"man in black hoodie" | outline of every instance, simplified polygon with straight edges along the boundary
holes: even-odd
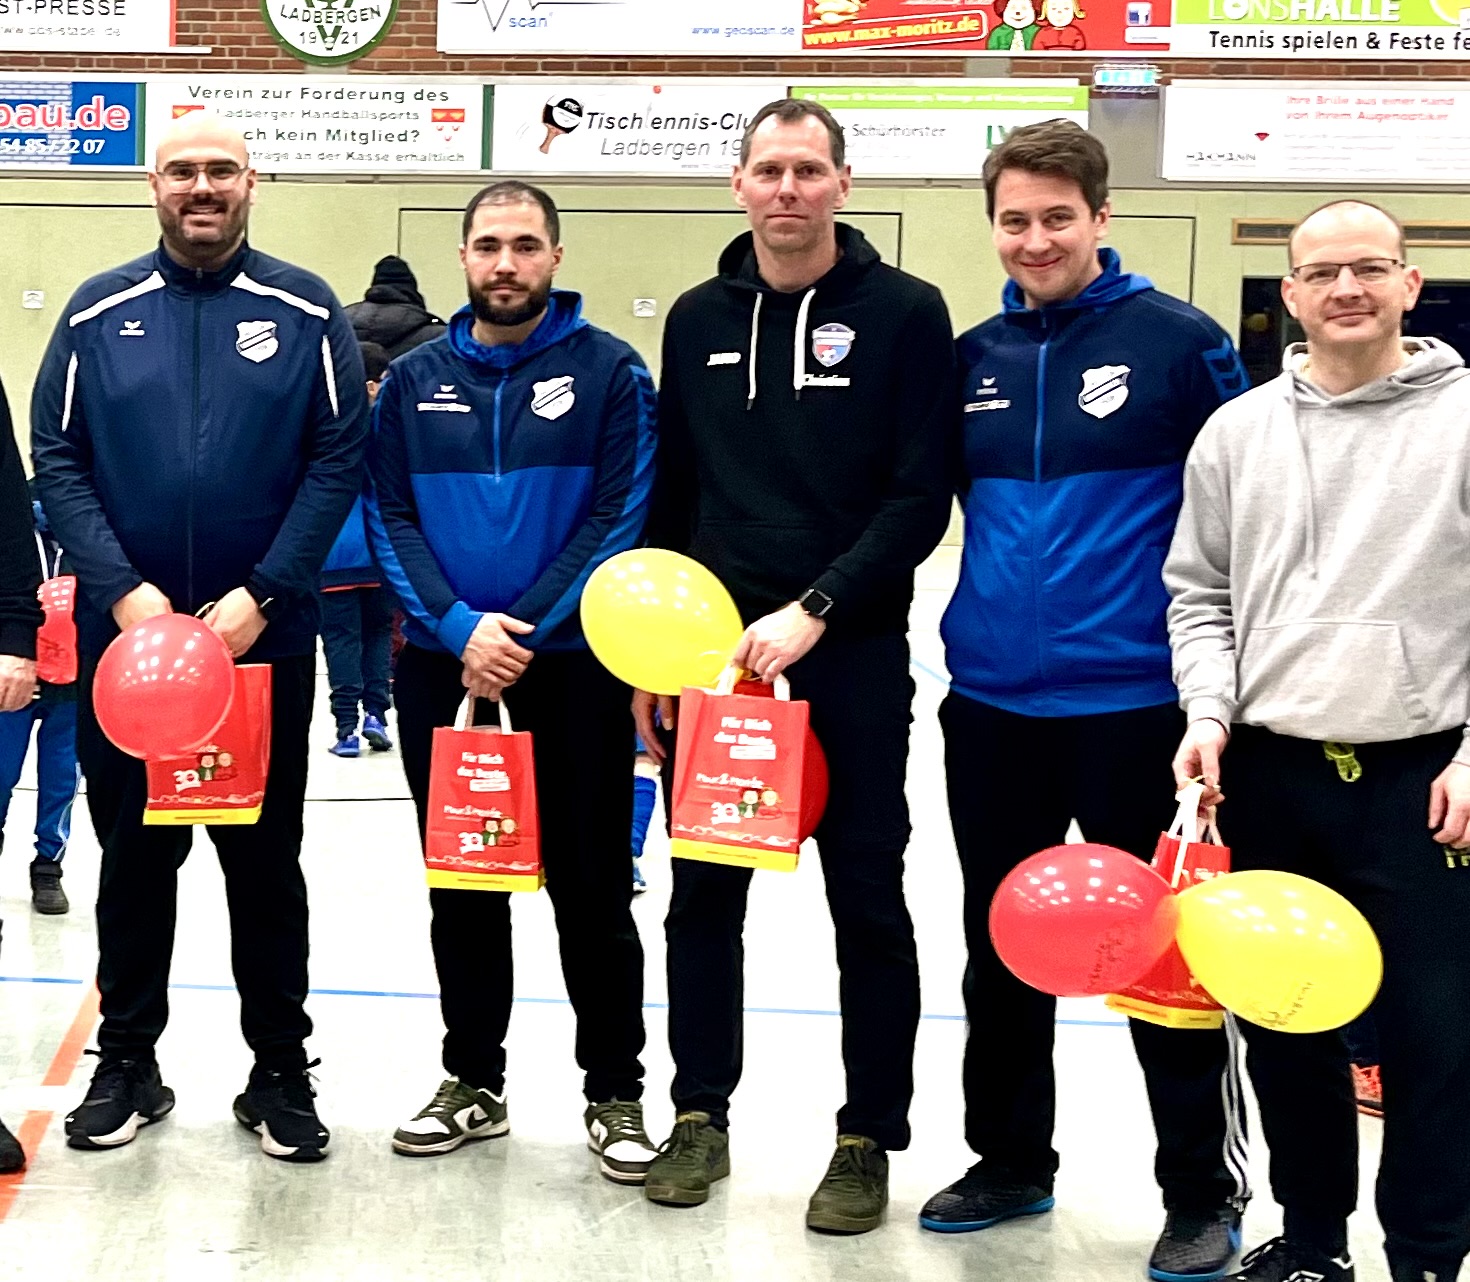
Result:
[[[906,634],[915,568],[943,537],[951,504],[945,456],[958,431],[951,324],[938,290],[885,264],[858,230],[834,221],[851,188],[841,128],[823,107],[787,99],[763,107],[745,134],[731,185],[753,228],[724,251],[717,276],[684,294],[670,311],[664,338],[658,473],[648,541],[691,555],[729,587],[748,627],[734,660],[767,681],[786,673],[828,755],[832,794],[817,836],[840,964],[847,1102],[837,1115],[837,1151],[807,1210],[809,1228],[862,1233],[880,1224],[887,1201],[888,1150],[906,1148],[920,988],[913,929],[902,892],[903,857],[910,831],[904,790],[912,689]],[[728,1104],[741,1072],[743,925],[750,869],[677,860],[667,933],[675,1130],[645,1184],[651,1201],[697,1205],[729,1170]],[[668,756],[674,704],[639,691],[633,705],[643,741]]]
[[[375,266],[373,279],[362,301],[351,304],[344,309],[360,342],[378,343],[387,351],[391,360],[419,345],[441,336],[446,332],[446,323],[427,310],[414,273],[406,261],[394,254],[379,260]]]

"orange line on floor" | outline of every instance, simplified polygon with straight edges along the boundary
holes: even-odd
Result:
[[[94,984],[89,989],[59,1046],[42,1081],[42,1086],[64,1086],[69,1083],[98,1019],[100,996]],[[28,1113],[15,1134],[27,1156],[28,1163],[32,1161],[53,1117],[53,1111],[33,1110]],[[26,1171],[0,1177],[0,1224],[6,1219],[25,1181]]]

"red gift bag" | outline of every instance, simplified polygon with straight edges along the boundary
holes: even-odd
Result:
[[[439,727],[434,730],[424,854],[429,885],[434,888],[537,892],[545,882],[539,852],[539,832],[532,734],[512,730],[505,699],[499,700],[499,728],[473,725],[474,699],[466,697],[454,727]]]
[[[1213,1029],[1223,1026],[1224,1011],[1196,981],[1175,944],[1145,976],[1129,988],[1105,998],[1106,1006],[1132,1017],[1168,1027],[1186,1029]],[[1152,865],[1177,892],[1230,872],[1230,849],[1221,843],[1212,808],[1202,832],[1197,812],[1204,785],[1195,783],[1179,792],[1179,807],[1169,831],[1160,835]]]
[[[46,579],[38,588],[38,598],[46,617],[37,634],[37,675],[41,681],[58,685],[75,683],[78,673],[77,635],[74,616],[76,578],[70,574]]]
[[[671,853],[677,857],[748,867],[792,871],[796,868],[803,836],[802,813],[805,786],[809,704],[790,700],[789,685],[783,676],[775,680],[775,699],[734,693],[734,672],[727,672],[714,691],[687,687],[681,695],[671,818]]]
[[[226,718],[207,743],[187,755],[146,760],[148,799],[142,821],[147,825],[254,824],[259,820],[268,775],[271,741],[272,675],[270,664],[236,665],[232,700]]]

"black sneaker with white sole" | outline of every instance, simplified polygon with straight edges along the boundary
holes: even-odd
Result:
[[[1229,1282],[1355,1282],[1355,1268],[1349,1257],[1335,1258],[1313,1247],[1277,1237],[1252,1250],[1241,1260],[1241,1270],[1229,1276]]]
[[[321,1062],[317,1060],[300,1069],[290,1070],[253,1069],[245,1091],[234,1101],[234,1115],[240,1124],[260,1136],[262,1150],[269,1156],[284,1161],[303,1163],[324,1160],[330,1132],[322,1124],[315,1110],[315,1093],[308,1070]]]
[[[65,1120],[68,1147],[80,1150],[98,1150],[119,1147],[132,1141],[141,1127],[161,1119],[173,1109],[175,1102],[174,1092],[162,1084],[156,1059],[88,1050],[88,1054],[98,1055],[100,1060],[84,1100]]]

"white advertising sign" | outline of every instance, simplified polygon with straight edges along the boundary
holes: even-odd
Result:
[[[1240,182],[1464,183],[1470,170],[1470,90],[1450,84],[1396,84],[1385,82],[1180,82],[1165,89],[1162,176],[1169,181]]]
[[[243,130],[254,166],[266,173],[397,173],[478,171],[486,167],[484,128],[486,86],[472,82],[305,75],[258,76],[204,75],[156,77],[147,80],[146,149],[150,158],[158,138],[179,116],[206,108]]]
[[[1015,127],[1061,117],[1087,126],[1089,92],[1074,81],[1050,81],[933,82],[902,85],[793,86],[791,96],[816,100],[830,109],[844,129],[848,160],[858,177],[979,177],[988,152]]]
[[[497,172],[524,175],[551,174],[728,175],[738,158],[740,138],[753,115],[764,104],[787,95],[784,83],[745,80],[726,83],[675,81],[659,84],[501,84],[495,88],[490,166]]]
[[[741,55],[796,52],[800,47],[801,4],[792,0],[438,0],[438,50],[461,54],[570,53],[675,55]]]
[[[174,45],[174,0],[0,0],[0,51],[120,53],[166,51]]]

